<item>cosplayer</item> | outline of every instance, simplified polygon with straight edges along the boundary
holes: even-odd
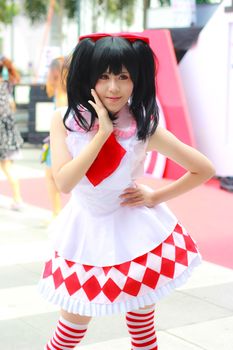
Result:
[[[152,350],[158,349],[154,323],[154,311],[156,302],[186,281],[194,267],[200,263],[201,259],[195,243],[164,202],[188,191],[204,182],[214,174],[213,166],[207,158],[196,150],[183,143],[168,131],[158,126],[158,108],[156,102],[155,79],[155,59],[147,37],[125,34],[91,34],[81,38],[71,57],[67,80],[68,108],[58,109],[54,114],[51,127],[51,145],[53,174],[58,187],[63,192],[71,192],[71,199],[55,220],[51,228],[51,239],[53,253],[46,263],[39,285],[40,292],[49,301],[61,307],[61,313],[56,330],[45,347],[46,350],[63,349],[72,349],[80,343],[85,334],[91,317],[125,312],[126,321],[131,339],[131,349]],[[187,170],[186,174],[172,183],[154,191],[146,186],[139,185],[136,181],[143,173],[143,165],[146,152],[156,150],[179,164]]]
[[[67,99],[65,85],[62,80],[62,72],[65,73],[64,57],[59,57],[52,60],[49,69],[46,84],[46,91],[49,98],[53,97],[55,106],[56,108],[64,106],[67,106]],[[62,206],[60,193],[57,187],[52,174],[51,163],[51,158],[50,141],[48,136],[44,141],[42,154],[41,161],[46,164],[45,170],[46,180],[49,197],[51,202],[52,212],[52,218],[56,217],[60,211]]]

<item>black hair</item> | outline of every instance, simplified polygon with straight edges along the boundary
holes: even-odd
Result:
[[[95,110],[88,102],[88,100],[93,100],[91,93],[91,88],[94,88],[99,78],[105,71],[109,70],[109,73],[120,74],[123,66],[127,69],[129,73],[134,86],[131,101],[129,107],[136,121],[138,133],[137,132],[138,139],[145,140],[149,135],[153,134],[158,124],[158,106],[156,102],[155,73],[155,56],[148,44],[141,40],[137,40],[132,43],[121,37],[110,36],[99,39],[95,42],[89,38],[84,39],[77,44],[70,59],[67,77],[67,89],[68,107],[63,120],[65,127],[69,129],[66,125],[66,121],[71,111],[75,120],[84,130],[89,131],[92,127],[97,117]],[[91,119],[89,124],[81,113],[83,107],[91,112]],[[109,114],[110,118],[114,121],[114,116]]]

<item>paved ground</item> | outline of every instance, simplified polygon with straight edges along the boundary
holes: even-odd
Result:
[[[58,315],[57,308],[46,303],[37,293],[36,287],[42,268],[45,255],[47,240],[46,222],[50,217],[50,212],[46,209],[30,205],[26,206],[22,212],[14,212],[9,209],[10,199],[4,196],[0,196],[0,336],[1,342],[0,349],[9,350],[42,350],[46,341],[51,335],[55,326]],[[233,350],[233,270],[204,261],[201,267],[198,267],[193,276],[186,285],[175,292],[169,297],[158,303],[156,319],[158,334],[159,350],[195,350],[199,349],[212,350]],[[91,323],[87,336],[79,348],[85,350],[130,350],[129,340],[125,325],[123,316],[95,318]],[[43,176],[43,171],[38,161],[39,150],[27,148],[24,152],[24,159],[17,163],[17,172],[23,177]]]

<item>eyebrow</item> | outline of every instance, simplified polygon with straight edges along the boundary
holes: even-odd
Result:
[[[122,71],[118,74],[116,75],[125,74],[129,74],[129,72],[127,71]],[[106,71],[105,74],[112,74],[108,71]]]

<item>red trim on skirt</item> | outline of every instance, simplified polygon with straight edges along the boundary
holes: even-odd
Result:
[[[47,284],[51,291],[64,297],[70,298],[74,301],[88,303],[108,304],[126,302],[130,299],[145,295],[162,287],[183,274],[197,257],[199,254],[195,243],[186,231],[181,225],[177,224],[171,235],[163,242],[151,251],[130,261],[125,262],[117,265],[100,267],[84,265],[64,259],[56,253],[52,259],[46,262],[43,274],[42,281]]]

